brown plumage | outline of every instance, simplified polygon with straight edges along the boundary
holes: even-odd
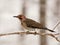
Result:
[[[47,30],[53,32],[54,32],[54,31],[42,26],[41,24],[31,19],[26,18],[24,15],[20,15],[16,16],[13,16],[17,18],[21,21],[21,25],[28,30],[34,29],[36,28],[37,29],[42,29]],[[30,29],[30,28],[31,28],[32,29]]]

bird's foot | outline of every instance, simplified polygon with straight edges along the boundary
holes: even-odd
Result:
[[[34,35],[38,34],[37,33],[35,30],[34,34],[35,33]]]

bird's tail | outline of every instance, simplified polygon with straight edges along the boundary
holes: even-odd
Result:
[[[55,31],[48,29],[50,32],[55,32]]]
[[[46,28],[45,28],[45,30],[47,30],[51,32],[56,32],[50,29]]]

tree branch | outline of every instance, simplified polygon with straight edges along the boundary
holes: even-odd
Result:
[[[60,39],[59,41],[58,37],[55,36],[60,35],[60,33],[53,34],[49,33],[43,33],[31,32],[14,32],[12,33],[0,34],[0,36],[4,36],[17,34],[19,35],[22,34],[28,34],[39,35],[44,36],[45,35],[50,36],[54,38],[59,42],[60,42]]]

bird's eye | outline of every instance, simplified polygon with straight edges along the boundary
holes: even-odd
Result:
[[[20,19],[22,19],[21,17]]]

